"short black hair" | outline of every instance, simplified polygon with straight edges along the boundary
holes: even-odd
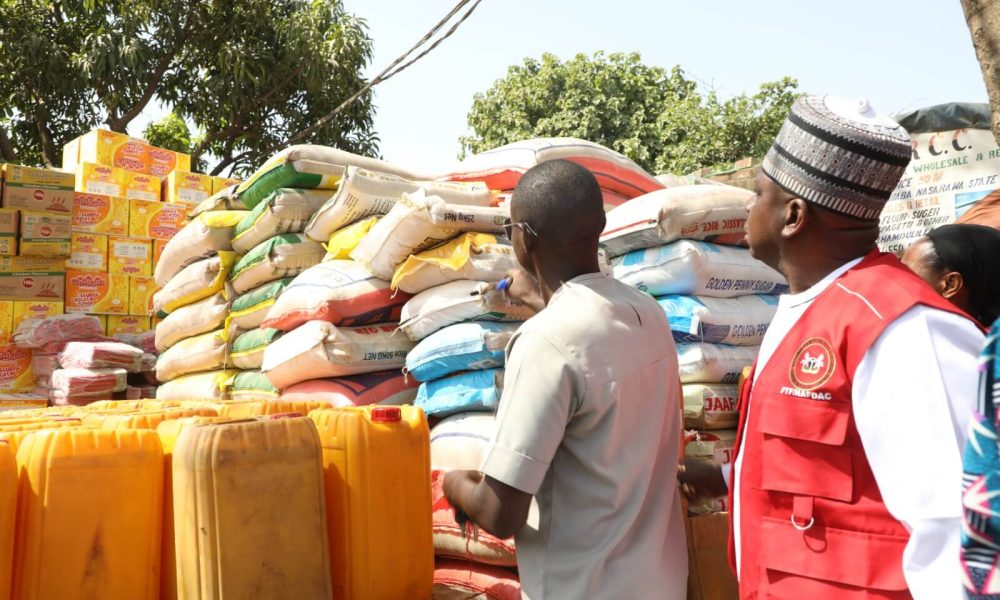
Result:
[[[949,224],[937,228],[928,233],[931,249],[927,257],[930,262],[930,267],[939,273],[952,271],[960,273],[968,292],[970,314],[986,327],[1000,318],[1000,231],[987,226],[971,224]]]
[[[601,189],[594,175],[587,168],[567,160],[559,159],[544,162],[528,170],[521,178],[514,191],[511,203],[512,213],[516,213],[516,219],[528,223],[538,236],[560,245],[572,245],[584,242],[597,241],[606,223]]]

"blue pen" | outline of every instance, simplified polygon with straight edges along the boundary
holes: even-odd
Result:
[[[498,282],[496,286],[496,290],[501,292],[509,289],[511,282],[510,278],[504,278]]]

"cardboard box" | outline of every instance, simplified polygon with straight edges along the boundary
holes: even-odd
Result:
[[[123,315],[111,315],[107,317],[106,335],[111,336],[122,334],[139,334],[151,331],[151,318],[147,316]]]
[[[44,408],[48,406],[48,396],[44,394],[40,394],[30,391],[28,392],[16,393],[10,392],[0,393],[0,411],[12,411]]]
[[[126,198],[150,201],[160,201],[162,181],[159,177],[142,173],[136,173],[129,171],[124,171],[124,180],[125,194]]]
[[[238,179],[213,176],[212,181],[213,181],[212,190],[213,195],[223,190],[228,187],[242,183],[242,181]]]
[[[151,277],[153,268],[152,249],[152,242],[148,240],[119,237],[112,237],[109,241],[109,272],[113,274],[147,277]]]
[[[65,268],[63,259],[28,257],[0,257],[0,300],[61,300],[64,296]]]
[[[13,343],[13,333],[16,327],[14,322],[15,302],[10,300],[0,301],[0,344],[8,344]]]
[[[63,314],[64,312],[64,302],[36,301],[13,301],[13,330],[16,330],[19,325],[24,321],[28,319],[43,319]]]
[[[170,240],[186,223],[187,207],[180,205],[136,200],[132,200],[130,204],[129,225],[129,237],[140,238]]]
[[[191,164],[190,155],[150,146],[149,151],[150,174],[163,178],[167,177],[171,172],[176,171],[187,172],[191,170]]]
[[[72,223],[72,230],[105,235],[127,235],[129,231],[129,218],[130,202],[122,197],[76,192],[73,200]]]
[[[72,174],[60,171],[4,164],[3,169],[4,184],[2,198],[2,207],[38,211],[49,211],[70,214],[72,204],[74,178]]]
[[[100,321],[102,330],[104,335],[108,335],[108,323],[109,315],[92,315]]]
[[[156,240],[152,240],[153,246],[153,266],[155,270],[155,264],[158,264],[160,258],[169,240],[162,240],[158,239]]]
[[[127,314],[129,299],[129,280],[127,276],[96,272],[70,270],[66,274],[65,309],[67,313],[114,314]]]
[[[19,250],[20,256],[53,257],[70,257],[71,228],[72,219],[69,214],[63,214],[29,211],[21,211],[20,218],[20,237]]]
[[[33,390],[35,386],[35,379],[31,367],[31,351],[19,348],[9,344],[0,346],[0,392],[25,392]]]
[[[20,219],[19,210],[10,208],[2,208],[0,211],[0,256],[13,256],[17,254],[17,237],[19,229]]]
[[[150,146],[145,140],[102,129],[95,129],[63,147],[63,169],[75,171],[79,163],[88,162],[121,168],[129,171],[162,177],[174,170],[190,170],[190,155]]]
[[[130,281],[129,314],[137,316],[148,316],[153,314],[153,296],[158,289],[152,277],[142,277],[132,276]]]
[[[194,207],[213,194],[213,176],[183,171],[173,171],[164,179],[163,196],[163,202],[174,204],[182,204]]]
[[[125,182],[125,171],[115,167],[88,162],[81,162],[76,172],[76,179],[75,190],[79,192],[112,196],[124,196]]]
[[[80,161],[80,148],[82,136],[72,140],[63,146],[62,155],[62,170],[71,173],[75,173],[76,168]]]
[[[108,236],[83,232],[72,232],[70,257],[66,262],[67,269],[76,270],[85,270],[105,272],[109,271],[109,240]]]
[[[727,555],[729,526],[727,513],[712,513],[703,515],[685,517],[689,567],[687,600],[735,600],[739,597],[737,582],[729,567]]]

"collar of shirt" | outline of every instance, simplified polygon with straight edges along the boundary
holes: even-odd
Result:
[[[857,258],[847,263],[830,273],[820,281],[808,289],[797,294],[786,294],[779,297],[779,307],[787,309],[794,308],[813,301],[818,295],[824,291],[840,276],[863,260],[863,258]]]
[[[565,282],[554,292],[549,301],[549,304],[558,297],[569,286],[573,284],[582,284],[588,281],[600,279],[607,277],[606,275],[600,272],[596,272],[594,273],[589,273],[577,276],[570,280]]]

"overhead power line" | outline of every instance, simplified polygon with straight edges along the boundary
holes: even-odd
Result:
[[[313,133],[329,124],[335,117],[375,86],[393,77],[413,65],[435,49],[446,39],[453,35],[462,24],[467,20],[483,0],[461,0],[412,47],[397,58],[387,67],[356,92],[340,104],[331,112],[321,118],[311,126],[288,138],[282,145],[284,147],[301,141]],[[443,35],[437,39],[427,48],[413,58],[407,61],[409,56],[426,44],[466,6],[468,7]]]

